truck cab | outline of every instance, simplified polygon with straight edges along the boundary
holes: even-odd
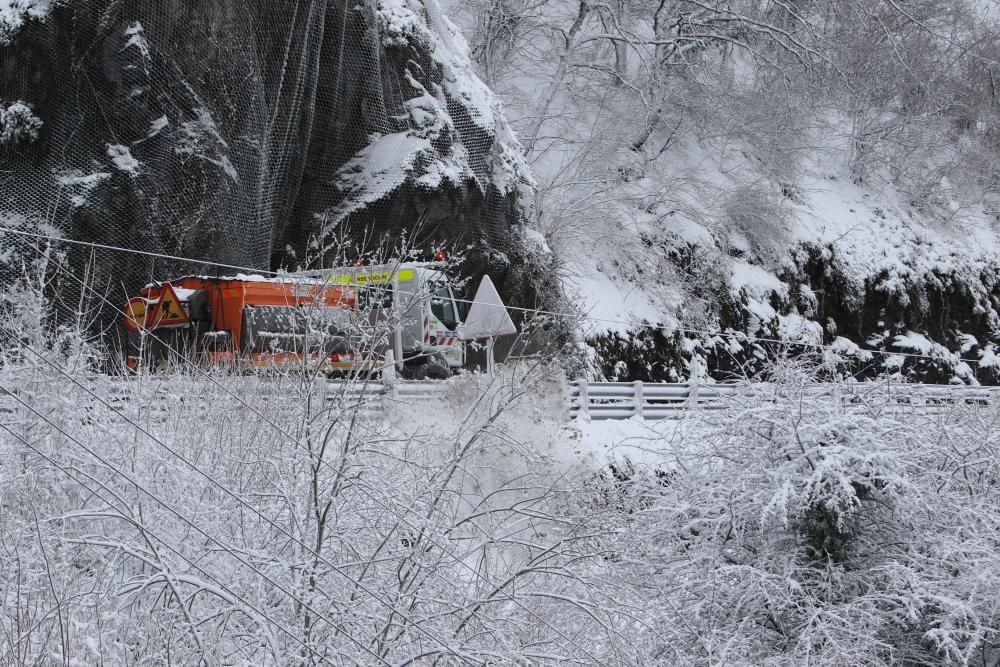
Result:
[[[359,312],[367,311],[372,322],[390,322],[390,339],[387,344],[404,375],[419,377],[445,377],[465,366],[465,348],[461,338],[461,310],[450,281],[444,271],[444,262],[406,262],[402,263],[312,271],[301,274],[311,279],[320,279],[335,285],[356,288]]]

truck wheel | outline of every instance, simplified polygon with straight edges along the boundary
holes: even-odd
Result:
[[[451,370],[444,356],[440,354],[435,354],[428,360],[427,367],[427,376],[429,379],[442,380],[448,379],[451,375]]]
[[[404,378],[419,380],[427,379],[442,380],[449,378],[451,375],[451,370],[445,358],[439,353],[433,355],[423,362],[405,367],[402,374]]]

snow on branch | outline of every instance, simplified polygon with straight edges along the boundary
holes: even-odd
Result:
[[[42,120],[35,115],[31,106],[26,102],[19,100],[7,105],[0,99],[0,146],[13,146],[25,143],[33,143],[39,139],[39,131],[43,124]]]
[[[53,0],[0,0],[0,47],[7,46],[13,41],[15,36],[29,21],[44,19],[48,14],[54,4]]]

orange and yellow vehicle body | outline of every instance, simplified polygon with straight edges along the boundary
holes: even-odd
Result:
[[[130,300],[126,309],[124,324],[131,333],[127,362],[130,368],[139,368],[143,357],[153,364],[170,358],[172,352],[213,364],[233,364],[244,367],[288,368],[308,362],[326,371],[353,370],[365,365],[350,344],[350,331],[357,309],[356,287],[324,281],[287,277],[268,278],[241,275],[221,278],[190,276],[146,286],[137,298]],[[316,328],[310,320],[318,321],[325,340],[318,344],[309,344]]]

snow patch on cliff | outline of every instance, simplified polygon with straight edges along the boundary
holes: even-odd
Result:
[[[70,170],[55,174],[56,182],[69,192],[69,200],[74,208],[81,208],[87,203],[90,193],[102,183],[111,178],[112,174],[108,172],[97,172],[85,174],[79,170]]]
[[[125,45],[119,50],[123,52],[131,47],[137,49],[142,60],[145,73],[149,77],[151,61],[150,48],[143,26],[140,22],[136,21],[131,23],[124,33],[127,38]]]
[[[219,130],[210,112],[204,106],[194,109],[195,119],[182,123],[174,152],[183,156],[190,156],[214,165],[220,169],[235,183],[239,183],[239,174],[228,157],[229,147]],[[150,136],[162,130],[168,122],[165,117],[152,122]]]
[[[16,35],[26,23],[32,20],[42,20],[46,17],[57,2],[53,0],[0,0],[0,47],[10,44]]]
[[[534,181],[520,146],[504,118],[502,104],[478,77],[470,57],[468,45],[458,28],[442,13],[437,0],[377,0],[375,11],[380,40],[385,49],[411,49],[428,54],[440,72],[440,81],[420,83],[410,71],[404,74],[409,87],[415,93],[403,105],[410,128],[402,132],[379,136],[338,171],[337,186],[350,194],[343,203],[323,213],[329,231],[347,215],[383,198],[411,180],[417,187],[436,188],[445,183],[475,182],[484,194],[491,185],[503,195],[517,193],[523,217],[529,216],[533,198]]]
[[[133,157],[128,147],[120,145],[107,144],[107,154],[117,169],[134,177],[139,175],[140,171],[140,164],[138,160]]]
[[[336,187],[349,195],[344,203],[327,213],[332,220],[324,231],[329,232],[338,222],[351,213],[385,197],[403,184],[419,160],[428,158],[435,152],[429,139],[414,136],[404,131],[374,138],[358,155],[339,169],[336,176]]]
[[[164,115],[150,122],[149,131],[146,136],[147,139],[159,135],[169,124],[169,119]]]
[[[39,139],[39,131],[43,123],[34,113],[31,106],[22,100],[15,101],[6,107],[0,99],[0,147],[14,145],[21,143],[31,143]]]

